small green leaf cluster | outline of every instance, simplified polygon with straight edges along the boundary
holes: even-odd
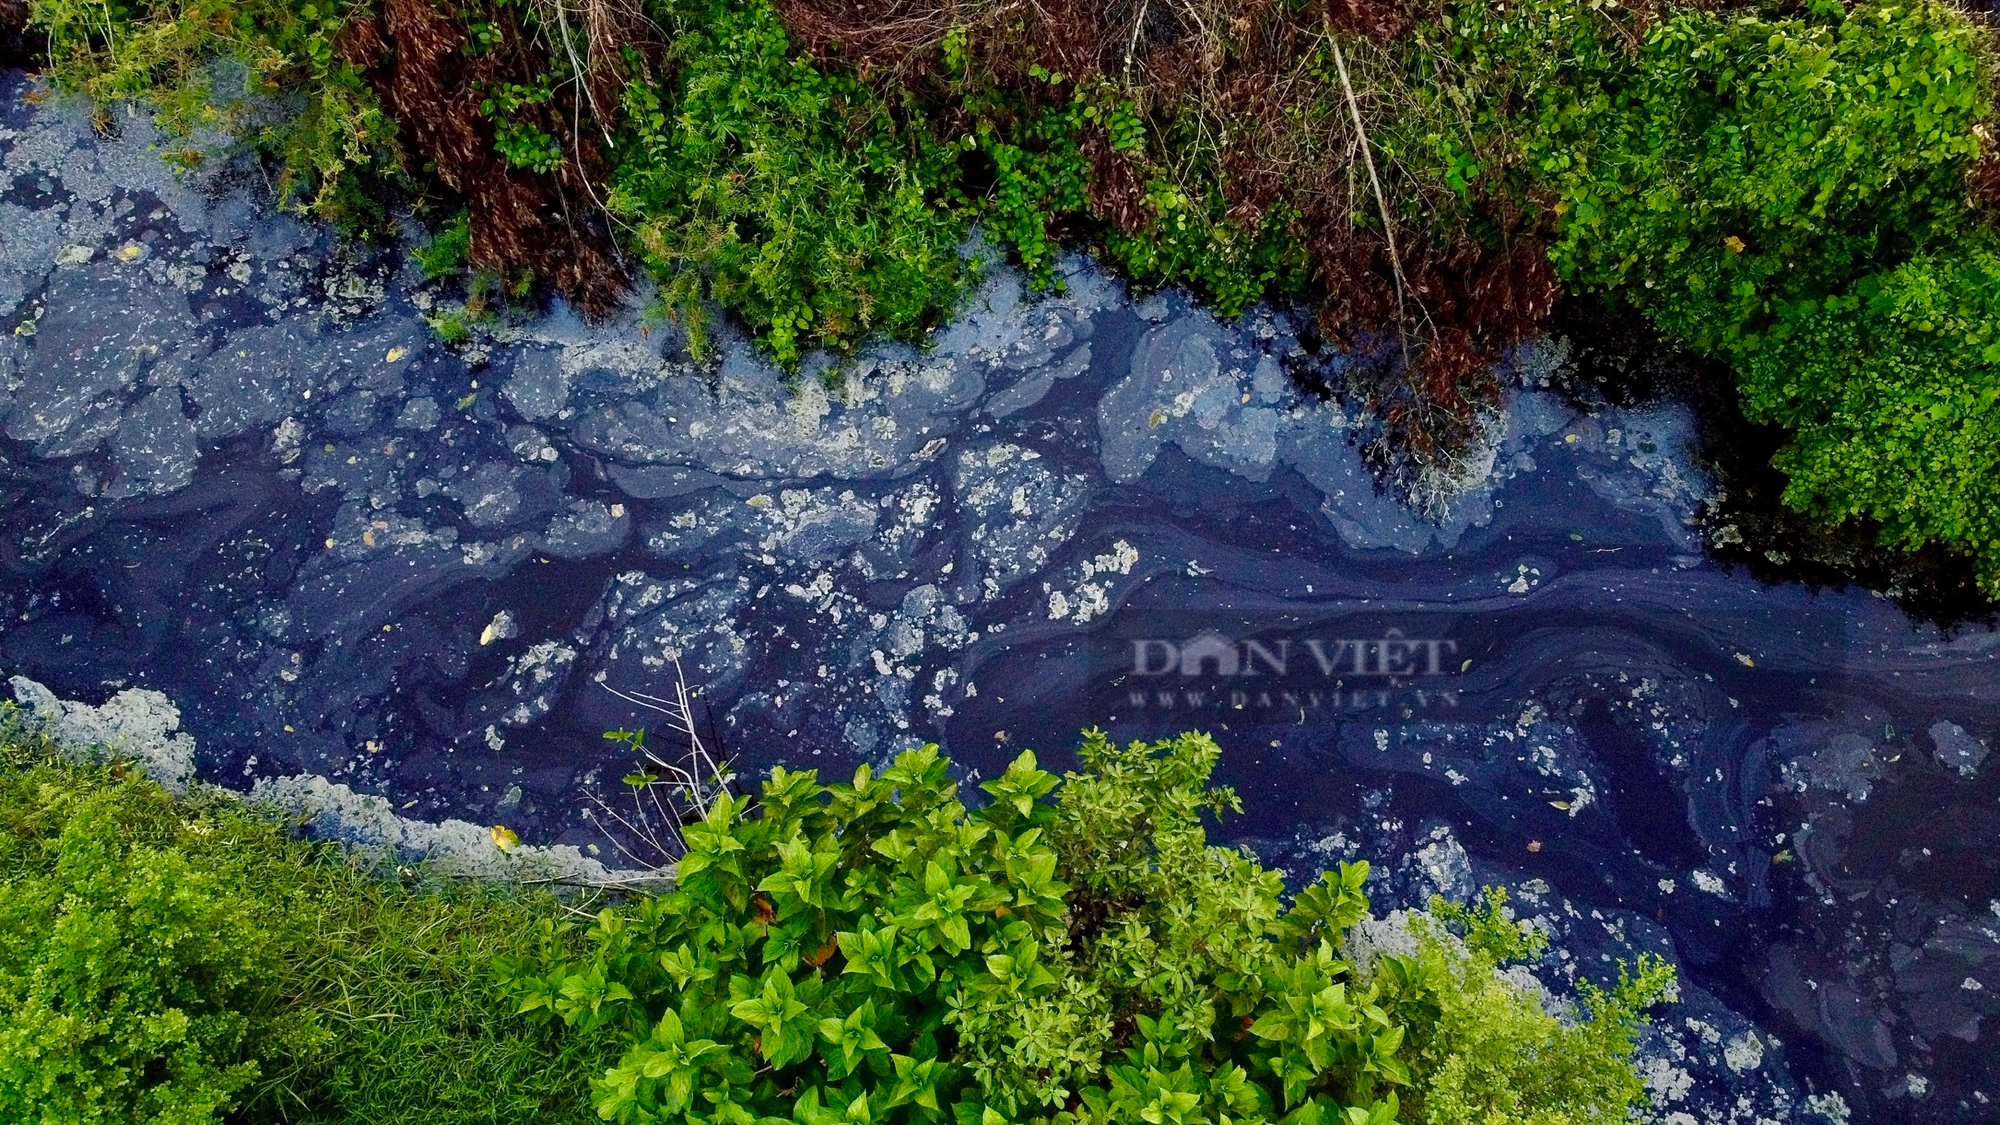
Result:
[[[461,210],[457,215],[440,226],[425,245],[411,249],[411,258],[418,266],[426,281],[437,281],[462,275],[470,267],[470,217]]]
[[[1147,183],[1146,200],[1153,219],[1149,228],[1129,234],[1114,228],[1103,233],[1103,246],[1111,258],[1137,282],[1148,287],[1186,286],[1201,296],[1222,317],[1235,320],[1266,297],[1298,292],[1311,267],[1293,230],[1293,212],[1282,204],[1268,209],[1254,227],[1246,229],[1228,216],[1228,203],[1219,185],[1198,184],[1191,188],[1165,176],[1155,176]]]
[[[479,107],[480,114],[494,121],[495,149],[512,167],[543,174],[553,173],[562,166],[564,158],[560,143],[550,134],[519,118],[520,112],[526,107],[546,105],[554,96],[551,75],[545,74],[534,85],[500,81],[482,98]]]
[[[992,184],[982,194],[972,195],[961,185],[967,209],[978,216],[987,235],[1014,253],[1036,290],[1055,284],[1055,267],[1062,251],[1059,233],[1065,219],[1083,212],[1088,206],[1092,172],[1080,146],[1087,107],[1074,97],[1067,102],[1035,111],[1012,128],[1002,129],[990,117],[980,116],[977,132],[961,141],[992,164]]]
[[[1225,317],[1235,319],[1268,295],[1299,292],[1309,268],[1300,243],[1291,233],[1292,210],[1273,206],[1250,226],[1231,218],[1227,200],[1213,160],[1186,157],[1187,137],[1203,132],[1198,122],[1169,120],[1166,133],[1150,127],[1128,90],[1103,77],[1082,83],[1061,72],[1030,63],[1028,77],[1046,87],[1033,99],[964,74],[958,86],[962,115],[976,124],[960,143],[984,156],[991,169],[991,183],[979,188],[961,182],[960,198],[988,235],[1014,253],[1036,288],[1051,285],[1060,250],[1058,231],[1091,243],[1141,287],[1187,286]],[[1130,165],[1132,176],[1143,185],[1139,222],[1130,230],[1106,222],[1094,207],[1093,194],[1103,189],[1104,173],[1085,152],[1093,137]],[[948,70],[961,71],[950,59],[965,51],[965,31],[946,43]]]
[[[815,774],[775,769],[757,800],[731,798],[687,832],[675,891],[597,916],[586,958],[515,959],[502,967],[523,1012],[584,1029],[616,1029],[628,1047],[594,1087],[599,1114],[619,1122],[1004,1125],[1381,1124],[1398,1121],[1556,1125],[1623,1120],[1644,1095],[1629,1058],[1643,1010],[1671,989],[1672,971],[1650,960],[1612,989],[1581,989],[1590,1017],[1565,1024],[1495,970],[1501,959],[1535,954],[1539,938],[1504,914],[1504,896],[1407,920],[1404,952],[1370,947],[1355,935],[1370,926],[1365,863],[1328,873],[1286,905],[1282,878],[1243,852],[1208,844],[1203,819],[1238,807],[1234,793],[1207,785],[1221,751],[1203,734],[1118,747],[1093,730],[1077,752],[1081,768],[1058,779],[1025,753],[982,788],[988,802],[968,809],[934,747],[908,752],[878,776],[864,765],[849,783],[822,785]]]

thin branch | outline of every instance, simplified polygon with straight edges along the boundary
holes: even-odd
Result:
[[[691,816],[706,819],[713,811],[715,797],[727,794],[732,776],[701,738],[694,714],[694,699],[679,661],[675,659],[672,699],[643,692],[622,690],[598,680],[608,693],[638,709],[667,716],[666,728],[688,739],[680,763],[665,760],[640,738],[630,740],[642,760],[641,779],[633,786],[631,815],[622,813],[594,791],[585,795],[603,816],[590,818],[616,849],[633,862],[652,870],[670,864],[687,850],[680,826]],[[644,861],[626,845],[630,842],[652,852],[654,859]]]
[[[1381,218],[1395,286],[1398,317],[1398,327],[1406,369],[1409,363],[1405,294],[1406,284],[1396,243],[1394,225],[1371,152],[1372,146],[1367,134],[1342,52],[1329,15],[1326,19],[1326,29],[1354,127],[1359,137],[1361,152]]]
[[[1137,16],[1134,21],[1123,62],[1124,80],[1129,89],[1131,82],[1131,74],[1137,41],[1140,35],[1149,11],[1150,0],[1142,0]]]

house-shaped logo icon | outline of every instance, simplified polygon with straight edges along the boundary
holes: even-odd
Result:
[[[1205,674],[1204,664],[1212,660],[1215,664],[1214,676],[1233,676],[1238,673],[1240,659],[1238,646],[1235,642],[1214,631],[1206,631],[1188,640],[1180,648],[1178,660],[1183,677],[1197,677]]]

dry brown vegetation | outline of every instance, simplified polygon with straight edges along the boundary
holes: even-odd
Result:
[[[1107,83],[1136,104],[1154,139],[1139,167],[1095,129],[1084,144],[1093,165],[1092,218],[1127,233],[1140,233],[1155,218],[1145,199],[1148,180],[1163,176],[1198,197],[1213,183],[1223,193],[1231,226],[1253,232],[1276,207],[1313,261],[1309,298],[1322,332],[1342,345],[1372,350],[1384,358],[1356,380],[1385,428],[1372,450],[1383,469],[1449,459],[1476,435],[1482,412],[1497,400],[1493,361],[1545,323],[1561,290],[1539,241],[1520,215],[1495,200],[1440,198],[1441,188],[1386,162],[1372,132],[1411,104],[1398,44],[1429,6],[1410,0],[1317,0],[1301,8],[1273,0],[778,0],[785,22],[814,57],[924,91],[950,88],[941,44],[953,29],[963,29],[973,80],[1006,89],[1027,104],[1053,95],[1026,70],[1030,62],[1065,73],[1080,84]]]
[[[383,0],[377,14],[350,22],[337,45],[343,59],[362,69],[403,130],[408,142],[444,186],[463,196],[471,222],[472,264],[510,279],[524,271],[562,292],[592,317],[607,315],[628,285],[607,216],[598,204],[599,186],[608,174],[599,132],[614,125],[618,90],[617,49],[596,49],[565,70],[583,78],[558,85],[550,102],[522,111],[562,146],[562,164],[549,174],[516,167],[495,150],[492,122],[480,110],[481,101],[500,83],[532,84],[555,68],[550,38],[567,50],[580,38],[589,46],[647,42],[643,15],[612,0],[586,0],[574,9],[564,0],[540,0],[535,10],[549,15],[539,26],[558,30],[544,35],[525,26],[512,5],[487,5],[480,14],[493,35],[485,51],[470,53],[463,14],[448,14],[426,0]],[[568,34],[571,13],[578,16],[576,34]]]

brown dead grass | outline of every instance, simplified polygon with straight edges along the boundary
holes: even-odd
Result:
[[[472,264],[508,278],[525,271],[551,285],[591,318],[603,318],[616,308],[628,285],[607,218],[597,201],[597,187],[609,174],[592,121],[615,122],[617,76],[607,71],[616,51],[598,54],[576,69],[585,79],[563,87],[549,103],[529,109],[530,123],[560,140],[565,158],[557,171],[541,174],[512,166],[495,151],[492,122],[479,112],[484,92],[507,80],[527,84],[550,71],[549,42],[526,29],[512,7],[493,5],[480,14],[500,32],[500,47],[480,55],[468,54],[462,20],[424,0],[384,0],[377,17],[351,22],[337,45],[343,59],[363,69],[420,158],[433,168],[440,183],[464,197],[471,224]],[[600,3],[581,10],[584,20],[617,20],[617,10]],[[587,31],[592,42],[629,34],[600,26]],[[586,101],[598,108],[585,114]]]
[[[1405,230],[1397,215],[1414,186],[1392,168],[1376,169],[1370,130],[1399,109],[1391,47],[1425,11],[1425,0],[1316,0],[1300,10],[1277,0],[778,0],[781,16],[809,54],[929,93],[949,88],[941,46],[951,29],[964,28],[975,80],[993,83],[1034,105],[1051,90],[1026,74],[1030,62],[1063,72],[1079,83],[1112,82],[1148,116],[1154,136],[1176,128],[1176,152],[1151,151],[1144,165],[1114,151],[1100,129],[1084,141],[1094,172],[1090,201],[1093,220],[1124,232],[1139,233],[1153,220],[1143,187],[1161,174],[1199,192],[1202,182],[1219,182],[1232,224],[1251,231],[1282,205],[1312,258],[1315,313],[1322,333],[1344,345],[1393,344],[1357,385],[1385,426],[1376,451],[1378,461],[1415,464],[1450,458],[1477,435],[1482,412],[1498,400],[1494,361],[1545,323],[1561,290],[1540,244],[1503,217],[1471,226]],[[1325,61],[1329,36],[1337,36],[1355,73],[1353,110],[1329,92]],[[1415,210],[1448,213],[1452,200],[1418,201]],[[1387,180],[1380,204],[1374,186]]]

